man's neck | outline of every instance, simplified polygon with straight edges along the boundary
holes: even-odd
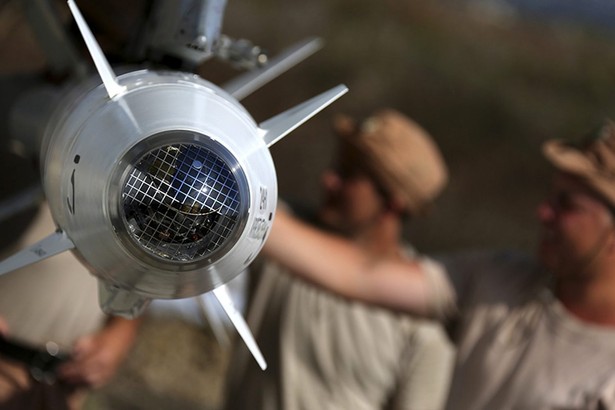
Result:
[[[375,256],[382,257],[398,257],[402,254],[401,237],[403,224],[398,216],[390,213],[386,213],[368,226],[363,227],[350,235],[350,239]]]
[[[558,298],[569,312],[583,321],[599,325],[611,327],[615,327],[615,276],[603,274],[602,275],[590,277],[585,281],[575,280],[560,280],[556,285],[556,293]]]

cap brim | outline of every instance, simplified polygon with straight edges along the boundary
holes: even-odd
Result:
[[[558,140],[551,140],[546,142],[545,142],[542,148],[543,153],[547,160],[558,170],[580,176],[588,176],[597,172],[594,164],[582,153],[576,149]]]
[[[615,206],[615,191],[613,183],[610,179],[605,179],[603,174],[598,170],[596,166],[586,155],[574,148],[560,141],[553,140],[546,142],[543,146],[543,152],[548,161],[558,170],[578,177],[588,187],[612,207]]]

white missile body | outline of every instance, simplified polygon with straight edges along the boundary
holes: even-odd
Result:
[[[346,92],[347,87],[340,85],[258,125],[233,95],[194,74],[171,71],[138,70],[116,77],[73,1],[69,0],[69,5],[90,52],[102,81],[85,82],[73,89],[58,105],[47,126],[41,145],[40,159],[44,191],[58,230],[40,242],[0,263],[0,275],[67,250],[72,250],[99,280],[101,308],[108,314],[136,317],[153,298],[172,299],[196,296],[213,290],[264,368],[264,362],[245,324],[227,300],[224,285],[250,264],[263,246],[274,218],[277,198],[277,184],[274,165],[268,148]],[[230,90],[242,88],[234,82]]]
[[[245,109],[224,91],[192,74],[137,71],[117,78],[126,91],[111,100],[103,87],[97,87],[71,101],[73,108],[63,107],[48,129],[41,155],[44,188],[54,219],[75,245],[76,252],[93,273],[110,286],[153,298],[177,298],[197,295],[209,291],[231,279],[251,262],[261,248],[273,217],[277,192],[273,163],[260,129]]]

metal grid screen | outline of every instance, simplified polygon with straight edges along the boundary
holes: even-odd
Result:
[[[151,151],[140,158],[125,180],[122,195],[122,204],[125,220],[130,236],[141,246],[158,257],[174,261],[193,261],[207,256],[220,247],[232,235],[240,214],[241,198],[237,180],[231,169],[223,159],[210,149],[195,144],[173,144]]]

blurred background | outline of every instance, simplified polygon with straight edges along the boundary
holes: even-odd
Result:
[[[335,143],[330,131],[331,116],[339,111],[361,118],[381,107],[393,107],[412,117],[433,135],[450,167],[451,182],[427,218],[415,221],[406,234],[420,250],[429,253],[467,248],[512,247],[532,251],[539,230],[533,213],[547,186],[551,172],[539,153],[542,142],[550,138],[574,139],[586,134],[608,117],[615,118],[615,5],[608,0],[447,0],[285,0],[228,0],[222,32],[232,37],[248,39],[273,54],[311,35],[324,38],[324,49],[242,101],[257,123],[342,82],[349,87],[350,92],[272,148],[281,197],[308,205],[318,203],[320,173],[329,163]],[[219,409],[229,349],[219,345],[208,327],[157,316],[147,319],[134,352],[115,381],[89,398],[88,409]],[[46,59],[19,7],[20,0],[0,0],[0,78],[45,71]],[[128,40],[137,20],[143,17],[146,0],[112,1],[79,0],[79,5],[106,49],[117,50]],[[5,195],[38,177],[7,154],[2,154],[0,194]],[[222,83],[240,73],[227,64],[209,60],[198,69],[201,76],[215,83]],[[3,244],[13,239],[31,215],[21,214],[2,223]],[[10,91],[4,81],[0,111],[11,105]],[[56,5],[65,10],[63,0]]]

